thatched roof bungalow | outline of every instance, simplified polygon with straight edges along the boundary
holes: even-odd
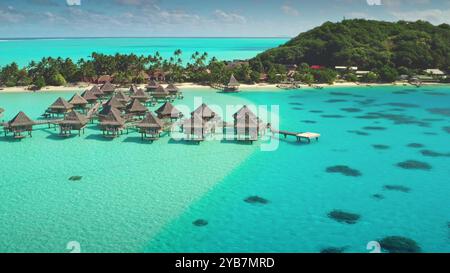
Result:
[[[234,126],[236,138],[239,140],[257,141],[260,130],[264,130],[263,126],[259,118],[245,105],[233,115],[234,121]]]
[[[124,104],[128,103],[130,101],[130,97],[127,95],[121,90],[119,90],[114,96],[118,101]]]
[[[87,105],[89,102],[83,97],[78,94],[75,94],[68,102],[72,105],[74,109],[85,109]]]
[[[184,120],[182,124],[182,129],[184,133],[186,136],[186,140],[191,140],[200,141],[204,140],[205,128],[205,122],[202,118],[202,117],[195,113],[193,114],[192,114],[191,118]]]
[[[103,75],[99,77],[98,77],[96,81],[99,84],[104,84],[108,82],[110,82],[114,79],[109,75]]]
[[[201,105],[195,110],[190,114],[192,115],[196,114],[199,115],[204,121],[208,121],[212,119],[216,116],[216,113],[211,109],[204,103]]]
[[[139,130],[140,134],[141,132],[142,139],[149,139],[148,135],[150,135],[150,139],[153,140],[159,138],[162,131],[164,127],[164,123],[152,113],[150,112],[148,113],[147,113],[143,120],[136,125],[136,126]]]
[[[146,85],[147,92],[153,93],[151,92],[154,92],[158,87],[159,89],[160,85],[157,81],[153,80],[150,80],[147,86]]]
[[[88,101],[89,104],[93,104],[97,102],[98,98],[91,90],[86,90],[80,95],[87,101]]]
[[[100,98],[104,96],[105,95],[97,85],[94,85],[90,90],[90,92],[98,98]]]
[[[116,97],[112,97],[103,105],[106,106],[110,106],[115,108],[121,110],[125,108],[125,105],[121,102],[116,99]]]
[[[104,113],[100,116],[100,121],[99,126],[102,131],[104,136],[107,137],[117,137],[125,128],[125,121],[121,116],[121,112],[117,109],[113,107],[109,106],[108,106],[103,109]]]
[[[233,74],[232,74],[230,78],[229,82],[226,86],[224,90],[224,92],[238,92],[239,90],[240,84],[236,79]]]
[[[131,114],[134,116],[143,116],[149,111],[147,107],[146,107],[137,99],[133,99],[126,107],[125,111],[127,112],[125,113]]]
[[[110,83],[112,82],[106,81],[108,82],[104,83],[100,89],[105,95],[110,95],[114,94],[115,90],[115,86],[112,84]]]
[[[183,115],[172,103],[168,102],[166,102],[159,108],[155,111],[160,119],[166,119],[175,120],[181,118]]]
[[[70,136],[72,130],[76,130],[78,131],[78,135],[81,135],[82,130],[84,133],[84,129],[88,121],[87,117],[75,111],[71,111],[73,112],[68,113],[62,121],[58,122],[58,124],[60,127],[60,135],[63,136]]]
[[[49,106],[46,112],[50,114],[57,114],[55,115],[65,114],[72,110],[73,106],[73,105],[66,101],[64,98],[60,97],[54,102],[54,103]]]
[[[150,98],[149,97],[144,91],[143,89],[136,89],[136,90],[130,97],[133,99],[138,99],[139,101],[143,103],[147,102]]]
[[[32,128],[35,124],[35,122],[28,117],[25,113],[21,111],[15,117],[5,124],[4,128],[5,136],[10,132],[13,133],[13,137],[17,139],[19,139],[23,138],[22,134],[23,132],[27,132],[30,137],[32,136]]]
[[[170,95],[174,97],[177,97],[180,93],[180,92],[179,88],[172,83],[170,84],[166,87],[166,91],[169,92]]]
[[[167,101],[171,99],[170,93],[161,85],[150,95],[157,101],[161,100],[163,101]]]

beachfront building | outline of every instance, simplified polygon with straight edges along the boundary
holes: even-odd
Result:
[[[57,123],[59,125],[60,129],[60,136],[68,137],[71,136],[73,130],[78,131],[78,133],[79,137],[83,131],[84,134],[84,129],[88,121],[87,117],[75,111],[72,111],[65,116],[63,120]]]
[[[113,138],[118,136],[122,133],[125,128],[125,121],[121,116],[121,112],[117,109],[113,107],[109,106],[103,108],[101,115],[99,112],[99,116],[100,120],[99,126],[102,131],[104,137],[111,137]]]
[[[97,78],[95,82],[98,84],[105,84],[106,82],[110,82],[114,79],[109,75],[101,75],[101,76]]]
[[[358,70],[358,67],[356,66],[335,66],[335,70],[339,72],[354,72]]]
[[[166,102],[159,108],[154,112],[156,112],[159,119],[164,119],[171,120],[171,121],[179,119],[183,117],[183,114],[175,107],[174,107],[172,103],[168,102]]]
[[[361,78],[370,73],[372,71],[369,71],[357,70],[355,73],[358,78]]]
[[[114,96],[118,101],[125,105],[126,104],[130,101],[130,97],[127,95],[121,90],[119,90]]]
[[[97,85],[94,85],[90,90],[90,92],[98,98],[101,98],[105,96],[105,95]]]
[[[152,113],[150,112],[145,115],[145,116],[143,120],[136,125],[136,126],[141,134],[141,135],[142,140],[148,140],[152,141],[158,139],[163,131],[164,125],[163,121],[162,121]]]
[[[89,102],[83,97],[78,94],[75,94],[68,102],[72,105],[74,110],[78,110],[84,112],[85,112],[87,106]]]
[[[126,106],[115,98],[117,97],[112,97],[102,106],[110,106],[115,108],[119,110],[123,110],[125,107]]]
[[[425,73],[430,76],[437,79],[445,79],[447,78],[446,73],[439,69],[435,69],[437,68],[433,69],[428,69],[424,70]]]
[[[146,103],[150,99],[148,95],[145,93],[143,89],[139,89],[135,88],[134,90],[135,90],[131,95],[130,97],[133,99],[137,99],[142,103]],[[131,89],[130,90],[131,92]]]
[[[152,92],[154,93],[151,93],[152,98],[154,102],[165,101],[171,101],[171,96],[169,92],[161,85],[157,88],[157,89]]]
[[[239,88],[240,84],[236,79],[233,74],[232,74],[230,78],[229,83],[225,86],[224,91],[225,92],[239,92]]]
[[[182,124],[182,130],[185,135],[185,140],[188,141],[193,141],[199,143],[205,139],[205,130],[206,122],[197,113],[193,113],[191,117],[191,118],[184,120]]]
[[[149,111],[147,107],[146,107],[137,99],[133,99],[126,107],[125,112],[127,113],[130,118],[136,117],[143,117]]]
[[[4,132],[6,137],[8,133],[12,133],[14,138],[17,139],[21,139],[25,137],[21,133],[27,132],[30,137],[32,136],[32,128],[35,124],[35,122],[28,117],[25,113],[21,111],[12,119],[4,125]]]
[[[66,101],[64,98],[60,97],[54,102],[54,103],[49,106],[44,115],[46,117],[53,116],[64,115],[73,110],[73,105]]]
[[[113,95],[115,91],[115,86],[108,81],[105,83],[104,83],[100,89],[103,93],[103,94],[107,96],[111,96]]]
[[[146,85],[147,92],[152,93],[157,90],[160,86],[160,84],[155,80],[150,80],[147,86]]]
[[[172,83],[170,84],[166,87],[166,91],[169,92],[170,96],[173,98],[181,98],[182,96],[181,92],[180,92],[179,88]]]
[[[97,102],[98,98],[91,90],[86,90],[80,95],[90,104],[95,104]]]
[[[206,122],[210,121],[212,119],[216,116],[216,113],[208,106],[204,103],[201,105],[195,110],[191,113],[191,117],[192,116],[195,114],[196,114],[200,117]]]

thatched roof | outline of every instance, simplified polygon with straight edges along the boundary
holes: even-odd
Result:
[[[259,124],[259,121],[255,118],[253,118],[248,115],[244,115],[242,116],[241,116],[237,119],[236,120],[235,127],[238,128],[257,128]]]
[[[30,119],[24,112],[20,111],[15,117],[8,122],[8,126],[11,127],[19,127],[28,126],[32,126],[36,123]]]
[[[245,105],[233,115],[233,118],[236,120],[246,116],[248,116],[253,119],[257,119],[257,116],[246,106],[248,105]]]
[[[85,100],[90,101],[94,101],[98,100],[98,97],[90,90],[85,90],[81,95]]]
[[[66,101],[64,98],[60,97],[53,103],[53,104],[49,106],[49,109],[54,110],[69,110],[73,108],[73,105]]]
[[[115,86],[108,81],[105,84],[104,83],[100,89],[103,93],[113,93],[115,90]]]
[[[212,110],[204,103],[203,104],[196,109],[196,110],[191,113],[191,115],[196,114],[205,119],[207,119],[214,118],[216,115],[216,113]]]
[[[128,103],[130,99],[130,97],[124,93],[124,92],[120,90],[120,91],[117,92],[114,96],[118,101],[124,103]]]
[[[155,89],[159,87],[160,85],[157,81],[153,80],[150,80],[147,86],[147,88],[150,88]]]
[[[182,114],[177,108],[173,106],[173,104],[169,102],[165,102],[162,106],[155,111],[158,115],[163,116],[167,116],[171,118],[178,118],[182,116]]]
[[[63,120],[59,122],[59,124],[66,125],[84,125],[88,123],[88,119],[83,115],[75,111],[71,111],[71,112],[67,114]]]
[[[232,74],[230,78],[229,82],[227,86],[230,87],[236,87],[240,86],[240,84],[236,79],[234,76],[234,74]]]
[[[121,117],[121,112],[117,109],[113,107],[109,106],[103,108],[101,112],[103,112],[102,115],[100,123],[101,125],[118,126],[122,126],[125,124],[125,120]]]
[[[73,105],[74,106],[84,105],[88,104],[88,101],[84,98],[81,96],[77,94],[75,94],[69,101],[69,103]]]
[[[147,128],[158,129],[162,129],[164,125],[162,121],[153,114],[154,113],[148,112],[150,113],[147,113],[143,120],[136,125],[139,128]]]
[[[99,87],[96,85],[94,85],[90,90],[92,93],[93,94],[98,97],[100,96],[100,97],[104,95],[103,91],[101,91]]]
[[[98,84],[99,83],[104,82],[108,82],[112,81],[112,77],[109,75],[103,75],[101,76],[97,79]]]
[[[142,99],[149,99],[149,96],[145,93],[143,89],[137,89],[136,92],[134,92],[131,96],[131,98]]]
[[[131,94],[135,94],[133,93],[137,92],[138,89],[136,85],[135,86],[134,84],[130,86],[129,93]]]
[[[107,106],[111,106],[118,109],[122,109],[125,108],[125,105],[121,102],[115,97],[112,97],[103,105]]]
[[[198,114],[194,113],[190,118],[183,121],[183,126],[184,130],[200,129],[204,127],[205,123],[203,119]]]
[[[166,92],[167,91],[170,93],[175,93],[179,92],[179,88],[177,87],[173,84],[169,84],[166,88]]]
[[[126,112],[131,113],[138,113],[147,112],[148,110],[148,108],[143,105],[138,99],[134,99],[129,103],[126,108]]]

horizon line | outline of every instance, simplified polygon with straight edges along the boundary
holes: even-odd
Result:
[[[124,39],[122,38],[134,39],[149,38],[147,39],[166,38],[173,38],[177,39],[177,38],[181,39],[185,38],[202,39],[257,39],[289,39],[294,38],[289,36],[56,36],[52,37],[0,37],[0,40],[22,40],[45,39],[49,39],[47,40],[54,39]]]

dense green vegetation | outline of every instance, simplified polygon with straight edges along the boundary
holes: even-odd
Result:
[[[438,68],[445,71],[450,71],[450,26],[446,24],[435,26],[424,21],[410,22],[401,21],[394,23],[356,19],[333,23],[327,22],[321,26],[300,35],[281,46],[264,52],[247,62],[228,63],[198,52],[191,54],[189,64],[182,64],[182,50],[176,50],[169,59],[165,59],[157,52],[153,55],[146,56],[133,54],[125,55],[120,54],[112,55],[94,53],[87,59],[82,59],[75,63],[72,59],[52,58],[44,58],[38,62],[31,62],[28,66],[20,68],[15,62],[0,69],[0,86],[26,86],[33,85],[37,90],[46,85],[59,86],[83,81],[91,82],[103,75],[111,75],[115,84],[144,83],[147,75],[157,72],[163,73],[167,82],[191,82],[205,84],[226,84],[232,73],[241,83],[254,83],[260,81],[262,74],[269,83],[279,83],[288,79],[288,65],[297,65],[295,73],[290,73],[289,79],[306,83],[333,83],[339,74],[334,70],[334,66],[358,66],[359,70],[366,70],[371,72],[358,78],[353,71],[340,72],[340,78],[349,81],[376,82],[391,82],[397,79],[399,75],[413,76],[428,68]],[[310,65],[320,65],[322,69],[312,69]]]
[[[435,26],[425,21],[410,22],[400,21],[395,23],[358,19],[353,20],[347,20],[337,23],[326,22],[321,26],[299,35],[285,44],[260,54],[250,61],[252,69],[259,71],[268,71],[280,64],[299,64],[306,63],[312,65],[319,65],[331,68],[338,66],[356,66],[361,70],[367,70],[375,72],[378,76],[376,80],[391,81],[401,74],[412,75],[424,69],[431,68],[439,68],[445,71],[450,70],[450,26],[446,24]]]

